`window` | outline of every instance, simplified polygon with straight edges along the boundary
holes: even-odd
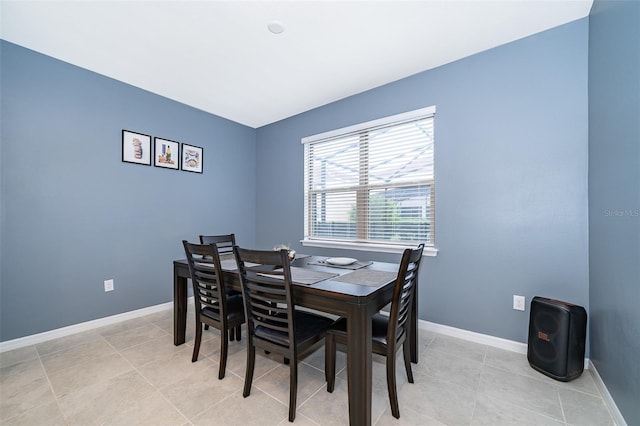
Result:
[[[305,237],[302,244],[332,247],[349,247],[385,251],[390,248],[395,251],[424,242],[427,247],[435,247],[434,121],[435,107],[430,107],[338,130],[304,138]]]

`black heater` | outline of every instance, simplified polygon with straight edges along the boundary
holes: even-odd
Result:
[[[580,376],[584,368],[585,341],[586,335],[587,313],[583,307],[557,300],[540,297],[534,297],[531,303],[527,358],[532,368],[550,377],[560,381],[570,381]]]

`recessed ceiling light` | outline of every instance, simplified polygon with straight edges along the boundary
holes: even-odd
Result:
[[[268,24],[268,28],[271,33],[275,34],[279,34],[283,32],[284,30],[284,26],[282,22],[275,20],[276,21],[272,21]]]

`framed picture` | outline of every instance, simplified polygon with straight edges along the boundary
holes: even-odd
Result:
[[[183,143],[182,146],[182,170],[186,171],[199,173],[203,173],[203,148],[195,146],[190,145]]]
[[[154,166],[178,170],[180,163],[180,151],[179,153],[180,146],[179,142],[169,140],[155,137],[155,147]]]
[[[151,166],[151,136],[149,135],[138,133],[122,129],[122,161]]]

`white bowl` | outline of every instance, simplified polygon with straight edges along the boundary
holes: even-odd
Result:
[[[356,260],[358,259],[343,257],[335,257],[333,258],[326,258],[325,262],[332,265],[341,266],[345,266],[350,265],[358,261]]]

